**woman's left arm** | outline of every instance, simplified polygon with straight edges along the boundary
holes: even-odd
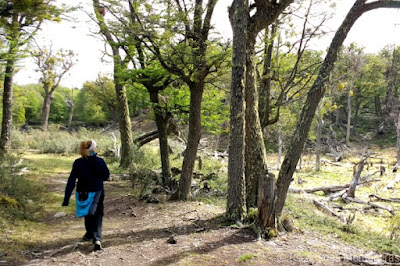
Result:
[[[68,206],[70,197],[72,193],[73,189],[74,191],[77,175],[76,177],[77,168],[76,164],[78,163],[75,161],[71,172],[66,186],[64,199],[62,205],[63,206]]]

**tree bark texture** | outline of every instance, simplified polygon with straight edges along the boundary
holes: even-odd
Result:
[[[246,105],[245,118],[246,122],[245,126],[246,130],[245,137],[245,162],[246,198],[246,203],[247,209],[257,207],[258,193],[258,181],[260,176],[269,177],[266,159],[266,152],[258,110],[258,92],[255,80],[255,39],[253,39],[248,41],[246,47],[247,50],[246,55],[246,68],[245,99]],[[274,189],[275,184],[273,179],[266,178],[264,182],[271,181],[268,185]],[[264,198],[268,196],[269,195],[265,195]]]
[[[163,186],[170,186],[171,176],[172,176],[170,168],[169,152],[168,139],[168,118],[166,114],[164,116],[159,101],[159,95],[157,90],[153,90],[155,91],[150,91],[150,99],[153,104],[153,108],[158,134],[160,150],[162,173]]]
[[[13,79],[15,63],[15,60],[9,59],[6,64],[3,89],[3,112],[1,132],[0,141],[0,152],[3,153],[7,151],[11,148],[11,140],[12,118],[12,110],[13,88]]]
[[[322,107],[322,103],[321,102],[318,106],[317,111],[317,118],[316,137],[316,171],[318,172],[320,171],[321,159],[321,136],[322,132],[323,120],[321,112]]]
[[[400,165],[400,112],[399,110],[397,117],[396,129],[397,137],[397,159],[396,157],[397,161],[397,165]]]
[[[276,167],[278,171],[279,171],[281,164],[281,160],[283,147],[282,132],[282,127],[279,127],[278,130],[278,152],[277,161],[277,165]]]
[[[355,101],[354,113],[353,120],[353,132],[357,132],[356,131],[358,124],[358,120],[360,112],[361,103],[359,99],[356,98]]]
[[[377,94],[375,97],[375,113],[378,117],[382,117],[382,106],[380,97]]]
[[[366,3],[366,0],[357,0],[346,16],[346,17],[336,33],[332,41],[319,73],[308,94],[295,131],[291,141],[277,180],[276,205],[276,212],[277,216],[280,216],[286,199],[287,193],[289,187],[306,139],[317,107],[326,90],[325,85],[328,78],[332,70],[337,57],[338,52],[351,28],[359,17],[364,13],[371,10],[384,7],[398,8],[400,5],[400,1],[377,1]]]
[[[347,191],[347,196],[354,198],[355,198],[355,194],[356,188],[359,183],[361,176],[362,171],[364,167],[365,162],[363,158],[356,167],[356,170],[353,176],[353,178],[351,182]]]
[[[340,107],[336,109],[335,118],[335,124],[339,126],[342,124],[342,107],[341,109]]]
[[[134,145],[131,127],[131,122],[129,114],[129,110],[125,87],[117,81],[115,87],[117,97],[118,107],[117,106],[118,112],[118,120],[121,139],[121,156],[120,167],[124,168],[128,168],[133,162],[133,153]],[[114,79],[118,80],[117,73],[114,72]]]
[[[75,108],[73,101],[73,99],[72,99],[69,106],[70,110],[69,111],[68,124],[67,126],[69,130],[72,130],[72,122],[73,118],[74,106]]]
[[[226,212],[228,220],[239,221],[243,220],[245,209],[245,191],[244,168],[245,156],[244,158],[245,136],[245,104],[244,100],[245,86],[246,62],[246,41],[248,17],[248,0],[234,0],[229,10],[229,17],[233,32],[232,63],[232,76],[230,114],[229,156],[228,163],[228,191]]]
[[[54,91],[50,91],[50,93],[48,89],[45,89],[45,95],[42,108],[41,125],[42,129],[46,131],[47,131],[48,127],[48,123],[51,105],[54,98]]]
[[[235,78],[235,71],[232,72],[232,90],[234,93],[234,88],[239,88],[244,85],[233,84],[236,82],[245,82],[245,87],[244,91],[246,100],[245,106],[245,116],[246,120],[245,127],[245,160],[246,188],[250,191],[245,191],[249,202],[246,206],[257,206],[258,182],[259,175],[266,175],[269,188],[274,189],[274,178],[268,174],[266,162],[266,154],[265,149],[259,116],[258,103],[258,94],[255,85],[255,80],[254,76],[255,66],[254,58],[255,54],[255,43],[258,33],[274,22],[277,18],[294,0],[283,0],[278,3],[275,1],[256,1],[255,4],[257,10],[253,16],[249,16],[248,2],[238,1],[234,1],[230,10],[230,17],[233,30],[237,37],[233,42],[234,48],[236,41],[238,50],[234,51],[233,69],[243,67],[243,58],[235,62],[235,56],[240,57],[236,52],[243,52],[246,56],[245,60],[246,67],[242,69],[246,73]],[[269,217],[273,214],[273,207],[266,210]],[[230,207],[229,198],[228,194],[228,212]],[[228,174],[234,174],[229,169],[228,165]],[[233,145],[233,139],[232,137],[229,144]],[[275,195],[271,194],[266,197],[272,197]],[[230,157],[234,151],[230,150]],[[231,119],[235,118],[231,113]],[[232,215],[229,211],[227,215]],[[235,110],[234,115],[238,114]],[[233,107],[231,104],[231,112]],[[233,163],[232,159],[229,163]],[[239,215],[235,217],[241,218]]]
[[[397,73],[396,69],[396,65],[395,56],[396,50],[394,47],[392,55],[392,60],[390,68],[388,69],[386,78],[387,80],[387,89],[385,99],[385,105],[386,113],[388,114],[392,112],[393,110],[395,97],[396,85],[396,73]]]
[[[271,87],[272,73],[271,69],[272,63],[272,59],[273,45],[277,28],[275,24],[273,24],[270,31],[268,26],[265,31],[265,39],[264,43],[265,43],[263,63],[263,71],[259,85],[259,114],[262,128],[263,127],[267,126],[269,121],[271,109]]]
[[[274,211],[275,206],[274,202],[275,196],[275,186],[271,184],[271,180],[275,181],[275,179],[272,173],[268,173],[265,175],[260,175],[259,179],[258,204],[258,220],[261,224],[264,229],[268,228],[271,229],[275,229],[276,225],[275,224],[275,209]]]
[[[183,200],[189,200],[191,197],[191,187],[193,171],[199,142],[201,135],[201,105],[204,88],[204,79],[194,84],[194,86],[190,88],[190,101],[189,120],[188,141],[185,155],[182,166],[182,170],[180,182],[179,181],[178,199]]]
[[[346,133],[346,137],[345,142],[346,140],[346,145],[349,146],[350,144],[350,137],[351,123],[352,105],[351,97],[351,92],[353,88],[353,86],[351,86],[351,87],[348,94],[347,101],[347,122]]]

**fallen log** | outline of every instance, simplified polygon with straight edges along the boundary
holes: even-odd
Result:
[[[154,130],[145,134],[134,139],[134,141],[138,147],[140,147],[158,138],[159,137],[158,130]],[[174,135],[179,136],[179,132],[177,129],[176,125],[172,123],[171,123],[168,125],[167,132],[168,135]]]
[[[396,198],[383,198],[377,195],[373,194],[371,194],[370,196],[369,194],[370,201],[372,201],[374,197],[376,201],[389,202],[391,202],[400,203],[400,199]]]
[[[343,189],[347,189],[350,185],[351,184],[347,184],[343,185],[338,185],[321,187],[311,188],[306,188],[302,189],[296,188],[289,188],[289,192],[296,193],[312,193],[320,191],[324,192],[324,194],[327,194],[343,190]],[[382,181],[377,179],[375,180],[367,180],[359,182],[357,185],[360,185],[372,182]]]
[[[346,194],[346,190],[348,189],[344,189],[340,191],[335,193],[330,196],[329,195],[328,201],[331,201],[342,196],[345,192]]]
[[[393,215],[395,215],[395,211],[390,208],[374,203],[370,202],[366,202],[359,199],[354,198],[346,196],[347,197],[342,197],[345,202],[352,202],[360,204],[368,205],[375,208],[380,209],[381,209],[385,210],[389,212]]]
[[[378,170],[380,171],[377,171],[371,174],[369,174],[361,178],[361,181],[367,180],[368,178],[372,177],[377,174],[380,173],[378,174],[383,175],[382,172],[382,170]]]
[[[320,201],[314,199],[313,202],[315,205],[324,211],[331,215],[340,219],[341,219],[340,215],[336,214],[333,210],[326,205],[325,206],[322,202],[318,202]]]

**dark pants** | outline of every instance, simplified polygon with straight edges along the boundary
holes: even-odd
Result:
[[[85,219],[85,224],[86,232],[85,236],[90,239],[93,238],[93,243],[95,243],[95,241],[102,241],[102,220],[104,212],[104,191],[102,191],[99,199],[96,211],[94,215],[88,215],[84,217]]]

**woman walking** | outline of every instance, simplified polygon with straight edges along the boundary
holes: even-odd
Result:
[[[75,187],[76,179],[77,181],[76,195],[77,209],[77,216],[80,217],[84,216],[86,232],[82,239],[82,240],[87,241],[93,240],[94,250],[101,250],[102,232],[102,220],[104,212],[104,207],[103,203],[104,199],[104,190],[103,181],[108,180],[110,173],[106,164],[102,158],[97,157],[96,141],[92,140],[80,142],[80,151],[81,157],[75,161],[66,186],[64,200],[61,206],[68,206],[70,197]]]

